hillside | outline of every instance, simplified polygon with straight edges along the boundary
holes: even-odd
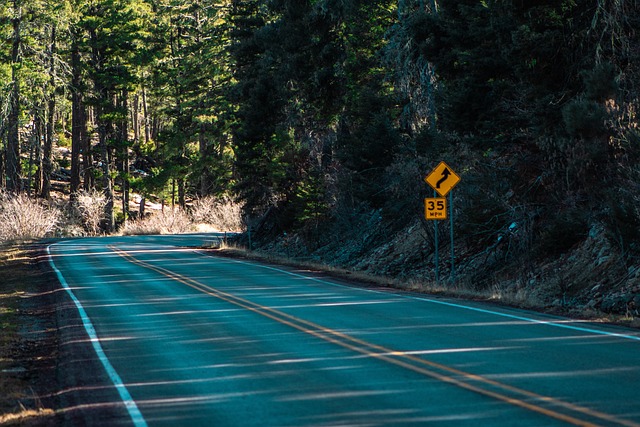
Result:
[[[608,321],[640,327],[640,267],[626,264],[624,255],[602,226],[593,226],[585,237],[561,253],[545,255],[519,252],[516,248],[523,236],[516,227],[507,232],[496,235],[493,243],[484,247],[465,244],[465,240],[461,238],[455,240],[455,277],[451,277],[451,261],[448,226],[441,229],[439,283],[435,281],[435,254],[433,250],[433,223],[416,219],[393,231],[379,218],[371,217],[347,231],[334,224],[315,230],[311,241],[308,231],[260,239],[254,235],[252,243],[260,253],[278,257],[288,262],[300,262],[346,270],[346,277],[359,277],[403,289],[483,300],[578,318]],[[247,245],[249,240],[245,234],[239,243]]]

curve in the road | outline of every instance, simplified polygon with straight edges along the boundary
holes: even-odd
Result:
[[[580,416],[629,427],[639,427],[639,424],[611,415],[511,386],[484,377],[420,358],[406,352],[398,351],[368,342],[280,311],[216,289],[190,278],[138,259],[132,253],[111,246],[108,248],[132,263],[150,270],[211,296],[259,314],[308,334],[367,356],[375,358],[468,390],[577,426],[596,426],[598,425],[580,418]]]

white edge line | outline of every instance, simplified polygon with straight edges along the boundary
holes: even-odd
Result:
[[[575,326],[552,321],[541,320],[520,316],[459,304],[422,297],[399,294],[394,294],[399,297],[416,300],[458,308],[519,320],[531,323],[545,325],[598,335],[613,337],[637,341],[640,341],[640,336],[609,332],[602,330]],[[371,289],[361,288],[356,288],[296,273],[254,262],[225,258],[234,262],[252,265],[262,268],[272,270],[313,281],[333,286],[354,289],[359,289],[363,291],[368,292],[383,294],[382,292]]]
[[[136,427],[146,427],[147,424],[139,409],[130,394],[119,375],[110,362],[105,354],[97,336],[95,329],[81,303],[76,297],[62,274],[56,266],[51,255],[50,247],[54,245],[48,245],[47,250],[49,263],[55,272],[60,282],[75,304],[94,349],[106,372],[119,394],[133,422]]]

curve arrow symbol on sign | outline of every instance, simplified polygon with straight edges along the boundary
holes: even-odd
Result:
[[[445,182],[448,178],[450,176],[451,172],[448,168],[445,168],[442,173],[441,176],[443,177],[438,181],[437,182],[435,188],[438,189],[439,189],[441,184]]]

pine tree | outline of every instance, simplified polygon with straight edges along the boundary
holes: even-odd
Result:
[[[123,128],[128,116],[128,94],[136,80],[135,68],[146,60],[146,51],[143,47],[147,36],[144,18],[148,12],[146,4],[131,0],[106,0],[100,3],[88,5],[83,11],[80,25],[88,35],[87,46],[90,56],[89,76],[93,83],[93,92],[91,101],[96,113],[100,152],[100,161],[102,165],[102,187],[106,199],[104,228],[108,233],[115,229],[114,201],[114,186],[112,174],[117,156],[121,159],[126,159],[129,143],[126,132]],[[121,178],[124,182],[123,189],[127,191],[127,174],[121,167]]]
[[[179,203],[184,206],[186,191],[198,191],[203,195],[213,192],[224,192],[229,184],[215,176],[219,173],[228,175],[228,151],[227,147],[229,107],[221,87],[228,81],[230,74],[226,60],[225,47],[228,43],[226,33],[226,16],[229,0],[214,2],[191,2],[178,5],[168,2],[160,2],[157,6],[157,33],[154,41],[157,57],[151,81],[153,88],[152,93],[161,103],[157,112],[166,122],[156,141],[159,145],[158,156],[169,173],[161,175],[168,180],[177,180]]]
[[[290,141],[288,133],[276,127],[282,118],[283,102],[281,80],[275,75],[276,65],[269,49],[274,47],[268,44],[266,38],[270,29],[265,20],[265,10],[259,1],[240,2],[234,0],[230,17],[234,29],[231,34],[232,42],[230,50],[237,83],[231,90],[229,97],[237,106],[236,118],[238,125],[234,130],[233,143],[236,157],[235,168],[236,190],[246,202],[247,213],[251,216],[263,213],[277,201],[282,190],[281,180],[286,174],[286,166],[284,156],[285,147]]]

